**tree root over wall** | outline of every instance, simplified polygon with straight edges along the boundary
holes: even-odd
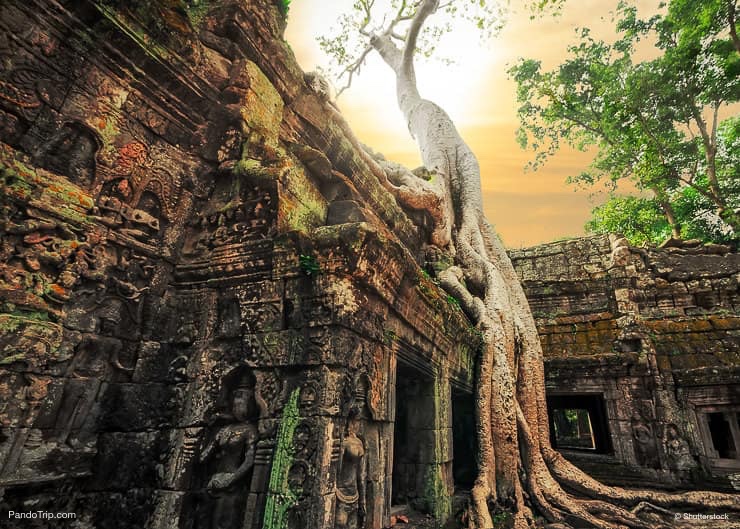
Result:
[[[513,511],[515,529],[537,527],[536,512],[552,528],[584,527],[658,529],[678,526],[673,512],[697,510],[719,513],[740,513],[738,496],[711,492],[664,493],[605,486],[578,469],[551,448],[545,393],[543,354],[532,313],[511,262],[499,238],[483,214],[479,167],[476,157],[459,134],[449,116],[437,105],[419,96],[412,59],[419,31],[438,5],[436,0],[423,0],[416,11],[402,49],[395,45],[390,31],[370,37],[370,45],[396,73],[398,103],[419,146],[424,165],[432,176],[429,182],[398,165],[367,153],[341,118],[346,133],[380,181],[404,206],[428,212],[434,222],[431,244],[453,255],[455,264],[437,273],[439,282],[449,294],[455,296],[485,338],[477,375],[475,395],[478,475],[471,493],[468,517],[470,526],[477,529],[494,528],[490,508],[497,504]],[[707,522],[706,527],[718,527],[717,522]],[[700,522],[691,520],[691,527],[700,526]]]

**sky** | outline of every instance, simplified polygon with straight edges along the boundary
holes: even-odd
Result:
[[[526,164],[534,158],[533,151],[523,151],[514,139],[518,123],[514,81],[508,79],[506,70],[521,57],[541,60],[545,69],[553,69],[565,59],[568,45],[577,42],[575,27],[589,27],[594,37],[610,40],[614,35],[611,17],[617,0],[569,0],[558,18],[546,16],[531,20],[528,12],[511,8],[504,29],[484,44],[477,31],[465,28],[453,29],[439,45],[437,50],[456,61],[450,65],[437,61],[417,61],[417,79],[422,96],[439,104],[450,114],[460,133],[476,154],[481,166],[481,184],[485,212],[507,247],[517,248],[584,234],[583,226],[594,206],[605,200],[606,194],[567,185],[566,177],[578,174],[588,166],[593,155],[564,148],[537,171],[525,170]],[[420,156],[396,105],[394,78],[389,68],[376,56],[370,54],[366,65],[337,103],[360,140],[391,159],[413,168],[420,165]],[[292,0],[286,37],[304,71],[328,67],[329,61],[317,44],[316,37],[329,34],[339,15],[349,9],[352,0]],[[638,12],[645,17],[657,12],[659,0],[637,0]]]

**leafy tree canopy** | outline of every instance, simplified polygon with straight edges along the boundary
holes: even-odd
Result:
[[[672,234],[671,227],[658,201],[654,198],[613,195],[606,203],[592,210],[592,218],[584,225],[588,233],[621,233],[635,245],[650,244],[659,244]],[[732,242],[735,237],[733,230],[717,216],[710,201],[695,189],[689,186],[684,186],[677,189],[670,194],[671,203],[678,222],[681,226],[681,234],[683,238],[722,242]],[[717,165],[721,172],[719,181],[725,185],[724,191],[733,207],[740,207],[740,116],[723,121],[719,126],[718,139]],[[706,187],[705,178],[698,183]]]
[[[588,170],[569,178],[572,183],[590,186],[599,181],[606,181],[614,188],[621,179],[630,178],[639,189],[651,193],[674,236],[686,236],[695,217],[681,218],[678,206],[687,214],[686,196],[696,197],[694,214],[714,213],[736,235],[740,226],[737,213],[737,159],[726,150],[736,136],[737,119],[720,125],[720,115],[726,112],[729,105],[740,100],[740,48],[735,46],[735,0],[713,0],[706,2],[672,0],[665,12],[646,20],[639,18],[635,6],[619,2],[615,22],[620,37],[612,44],[595,38],[587,27],[579,30],[580,42],[568,48],[568,58],[554,71],[543,71],[540,61],[523,59],[509,71],[518,86],[517,94],[521,124],[518,134],[520,144],[537,152],[531,166],[537,168],[559,149],[561,142],[581,150],[597,147],[596,158]],[[638,42],[648,39],[653,42],[655,58],[638,62],[635,57]],[[598,210],[598,215],[625,210],[625,200],[616,199],[615,203]],[[629,207],[647,203],[636,199]]]

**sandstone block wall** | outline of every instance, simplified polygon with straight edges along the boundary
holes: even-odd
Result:
[[[704,482],[711,486],[732,487],[740,465],[736,457],[718,457],[708,423],[713,412],[727,413],[729,418],[740,409],[740,351],[740,299],[738,295],[740,256],[721,245],[694,245],[656,249],[633,248],[617,236],[595,236],[547,244],[510,252],[536,317],[545,355],[548,394],[556,398],[571,395],[600,396],[608,418],[611,449],[608,454],[569,451],[568,456],[605,480],[679,486]]]

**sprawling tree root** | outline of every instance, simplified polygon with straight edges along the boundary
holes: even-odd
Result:
[[[396,74],[398,103],[419,146],[424,165],[433,177],[427,182],[400,166],[366,152],[340,117],[340,123],[380,182],[405,206],[427,211],[435,223],[431,243],[454,254],[455,265],[437,273],[441,286],[457,299],[483,335],[484,346],[476,375],[477,478],[472,489],[468,517],[470,527],[478,529],[493,528],[489,504],[513,505],[515,529],[529,528],[537,524],[530,507],[555,528],[574,527],[660,529],[674,526],[672,511],[696,509],[715,512],[740,512],[737,496],[706,492],[671,494],[652,491],[636,491],[606,486],[586,475],[551,448],[545,395],[543,354],[535,323],[520,283],[504,247],[483,214],[479,167],[476,157],[459,134],[449,116],[437,105],[419,96],[412,62],[418,34],[427,17],[435,11],[439,0],[423,0],[412,21],[403,50],[396,47],[389,34],[373,35],[370,43]]]

